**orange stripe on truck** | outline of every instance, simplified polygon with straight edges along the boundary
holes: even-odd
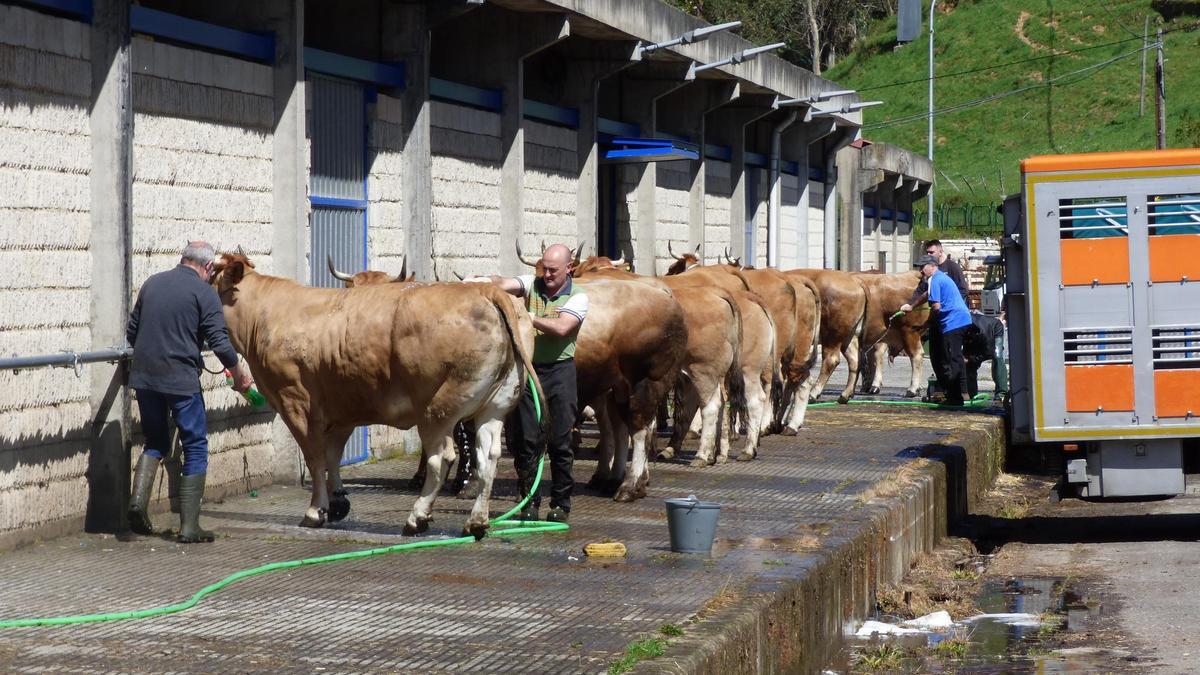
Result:
[[[1132,411],[1134,407],[1133,366],[1129,364],[1095,365],[1090,364],[1084,365],[1071,364],[1065,368],[1066,396],[1066,409],[1070,412],[1095,412],[1099,409],[1106,411]]]
[[[1139,168],[1200,165],[1200,149],[1171,149],[1165,150],[1130,151],[1035,156],[1021,161],[1021,169],[1023,173],[1038,173],[1068,171]]]
[[[1130,280],[1128,237],[1107,237],[1109,238],[1061,239],[1060,247],[1062,283],[1067,286],[1083,286],[1090,285],[1094,282],[1101,284],[1124,284]]]
[[[1160,417],[1184,417],[1191,413],[1200,413],[1200,370],[1189,369],[1179,370],[1159,370],[1154,372],[1156,414]]]

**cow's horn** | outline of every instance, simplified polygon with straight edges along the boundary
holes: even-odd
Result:
[[[532,262],[524,257],[518,239],[515,243],[516,251],[518,259],[524,264],[531,267],[536,267],[538,263]]]
[[[456,271],[452,270],[453,273],[456,278],[460,281],[465,281],[465,278],[461,274]]]
[[[331,255],[327,255],[327,262],[329,271],[334,278],[346,282],[351,281],[353,277],[348,274],[340,272],[335,268]]]
[[[703,245],[702,241],[701,243],[698,243],[695,249],[695,254],[699,256],[701,249]]]
[[[676,260],[683,260],[683,258],[674,254],[672,248],[671,242],[672,241],[668,240],[668,251],[672,258]]]
[[[406,280],[407,274],[406,260],[406,256],[402,256],[402,262],[400,274],[395,279],[396,282],[402,282]]]
[[[546,247],[545,241],[543,238],[541,241],[541,251],[543,255],[544,255]]]
[[[584,246],[584,241],[579,241],[578,245],[574,253],[574,264],[578,265],[580,262]]]
[[[611,263],[614,267],[618,267],[625,264],[625,260],[623,256],[621,258],[611,261]]]

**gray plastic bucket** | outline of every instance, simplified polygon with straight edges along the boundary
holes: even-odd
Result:
[[[720,509],[720,503],[701,501],[694,495],[684,498],[665,499],[670,539],[670,547],[673,552],[686,553],[710,553],[714,541]]]

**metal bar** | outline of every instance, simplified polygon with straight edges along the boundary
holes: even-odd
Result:
[[[1080,203],[1060,206],[1060,211],[1073,210],[1085,208],[1109,208],[1126,207],[1127,203],[1123,201],[1121,202],[1095,203]]]
[[[118,362],[133,356],[133,348],[117,349],[113,349],[87,352],[79,352],[67,351],[57,354],[29,356],[16,356],[8,358],[0,358],[0,370],[19,370],[46,367],[72,367],[85,364],[105,362]]]
[[[1130,333],[1133,331],[1133,327],[1100,326],[1095,327],[1081,327],[1063,328],[1060,332],[1067,333],[1089,333],[1112,332],[1119,333],[1123,332]]]
[[[223,26],[201,21],[134,4],[130,9],[130,18],[132,31],[178,42],[212,49],[266,63],[273,63],[275,57],[274,34],[263,35],[229,28]]]
[[[1072,355],[1076,356],[1085,355],[1102,356],[1122,354],[1133,354],[1132,346],[1128,348],[1112,349],[1096,349],[1088,350],[1084,349],[1078,350],[1064,350],[1064,355]]]
[[[1063,216],[1058,219],[1061,221],[1090,220],[1128,220],[1126,215],[1113,216],[1111,215],[1077,215],[1075,216]]]
[[[429,94],[431,98],[465,104],[493,111],[501,111],[503,104],[503,98],[501,90],[488,89],[431,77],[429,81]]]
[[[1189,353],[1200,352],[1200,344],[1176,347],[1154,347],[1152,348],[1154,352],[1165,353]]]
[[[1076,366],[1109,365],[1128,365],[1134,362],[1130,359],[1121,359],[1119,360],[1110,360],[1082,361],[1068,362],[1064,365],[1068,367]]]
[[[1200,197],[1192,197],[1192,198],[1169,200],[1159,200],[1151,202],[1147,205],[1151,207],[1163,205],[1182,205],[1195,204],[1200,205]],[[1154,213],[1152,209],[1151,211],[1152,215]]]
[[[21,4],[29,5],[71,15],[87,23],[92,23],[93,9],[91,0],[20,0]]]
[[[307,47],[304,50],[305,68],[312,71],[392,88],[404,88],[406,84],[404,63],[380,63]]]
[[[1132,337],[1117,337],[1115,338],[1065,338],[1063,343],[1072,344],[1091,344],[1114,343],[1132,343]]]
[[[314,195],[309,197],[310,203],[314,206],[320,206],[334,208],[361,210],[367,209],[369,205],[368,199],[346,199],[342,198],[318,196]]]

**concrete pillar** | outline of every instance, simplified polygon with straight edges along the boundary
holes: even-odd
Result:
[[[280,0],[268,6],[267,26],[275,35],[275,64],[273,69],[274,117],[272,160],[273,181],[272,268],[274,274],[306,283],[309,277],[306,259],[307,206],[307,149],[305,132],[304,65],[303,58],[304,0]]]
[[[848,174],[844,177],[839,165],[839,152],[856,139],[860,133],[860,127],[841,127],[825,141],[824,148],[825,197],[824,202],[824,268],[829,269],[843,269],[839,264],[838,228],[839,218],[839,196],[842,183],[849,179]]]
[[[597,131],[599,115],[599,88],[602,81],[640,62],[636,50],[636,42],[596,43],[592,42],[571,55],[566,78],[565,102],[576,107],[579,114],[579,126],[577,130],[578,184],[577,193],[577,241],[591,242],[597,252],[600,243],[596,240],[599,214],[599,153],[597,141]]]
[[[840,269],[847,271],[857,271],[862,269],[862,245],[864,226],[863,204],[864,192],[873,191],[884,179],[884,172],[880,169],[861,169],[861,152],[856,148],[843,148],[838,154],[838,168],[840,176],[838,182],[838,190],[840,206]]]
[[[798,164],[798,186],[797,209],[799,219],[797,237],[802,267],[808,267],[810,241],[809,214],[811,195],[809,175],[811,148],[813,143],[830,134],[836,127],[835,121],[828,118],[818,118],[807,122],[793,125],[783,136],[783,148],[784,156],[790,158]]]
[[[740,82],[733,80],[697,80],[689,87],[667,96],[659,101],[659,129],[685,136],[699,147],[699,159],[689,162],[689,239],[687,250],[695,251],[697,246],[702,246],[705,239],[705,199],[706,191],[705,170],[706,116],[741,96]]]
[[[690,63],[645,62],[638,69],[621,74],[619,93],[622,103],[622,118],[639,125],[642,137],[654,137],[657,129],[657,111],[659,99],[688,85],[690,81],[686,79]],[[655,270],[657,231],[657,165],[653,162],[638,165],[640,173],[637,187],[636,246],[634,253],[634,270],[649,274]]]
[[[746,195],[745,156],[747,151],[746,130],[751,124],[776,112],[773,107],[774,95],[753,94],[743,96],[734,103],[716,110],[706,121],[706,136],[711,129],[717,137],[726,139],[731,148],[730,175],[732,190],[730,201],[730,227],[731,255],[736,258],[745,256]],[[743,261],[750,265],[754,261]]]
[[[132,160],[133,116],[129,13],[130,7],[126,0],[94,0],[91,35],[92,91],[90,125],[92,165],[90,180],[91,239],[91,348],[99,350],[122,345],[131,303]],[[122,386],[127,377],[124,365],[98,364],[89,367],[91,420],[87,477],[89,490],[84,529],[90,532],[113,532],[125,529],[130,487],[130,397]]]

